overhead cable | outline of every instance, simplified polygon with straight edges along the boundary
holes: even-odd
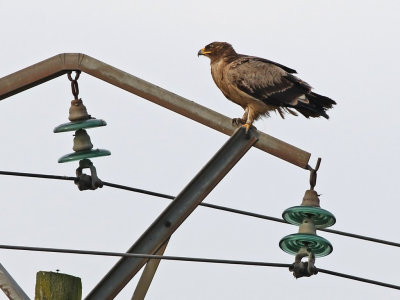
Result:
[[[87,255],[121,257],[129,257],[142,258],[155,259],[175,261],[196,262],[220,264],[242,265],[251,266],[273,267],[288,268],[292,265],[291,264],[281,263],[275,263],[256,261],[235,260],[203,258],[193,257],[171,256],[158,255],[140,254],[126,253],[102,251],[81,250],[71,249],[36,247],[25,246],[7,245],[0,245],[0,249],[34,251],[56,253],[76,254]],[[400,286],[395,285],[373,280],[337,272],[324,269],[317,268],[318,272],[340,277],[376,285],[394,289],[400,290]]]
[[[260,214],[217,205],[203,202],[199,205],[205,207],[233,213],[252,217],[266,220],[288,224],[285,220],[278,218]],[[387,245],[396,247],[400,247],[400,243],[389,241],[347,232],[330,229],[324,228],[326,229],[320,229],[318,230],[330,233],[373,242]],[[153,196],[172,200],[176,197],[169,195],[160,193],[142,189],[135,188],[127,186],[102,181],[103,185],[110,187],[134,192]],[[29,173],[16,172],[4,171],[0,171],[0,175],[20,176],[25,177],[43,178],[48,179],[68,180],[73,181],[77,180],[77,177],[62,176],[56,175],[52,175]]]

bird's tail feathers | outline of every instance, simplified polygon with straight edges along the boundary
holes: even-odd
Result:
[[[335,101],[325,96],[315,93],[311,92],[306,95],[308,102],[299,101],[294,107],[295,109],[307,118],[312,117],[319,117],[321,116],[329,120],[329,116],[325,112],[337,103]]]
[[[311,91],[308,95],[307,93],[307,99],[311,100],[309,101],[314,101],[316,102],[326,109],[332,108],[336,103],[336,102],[328,97],[312,92]]]
[[[287,107],[279,107],[276,109],[279,114],[280,115],[282,119],[286,119],[285,118],[284,114],[287,113],[288,113],[294,116],[298,116],[297,112],[296,112],[291,109]]]

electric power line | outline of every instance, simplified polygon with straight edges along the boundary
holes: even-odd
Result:
[[[394,289],[400,290],[400,286],[398,286],[373,280],[368,279],[355,276],[337,272],[329,270],[318,268],[317,267],[318,272],[327,274],[344,278],[358,281],[371,284],[376,285],[382,286]]]
[[[39,178],[52,179],[67,180],[71,180],[73,181],[77,179],[76,177],[63,176],[55,175],[40,174],[30,173],[17,172],[5,171],[0,171],[0,175],[18,176],[23,177],[30,177]]]
[[[276,267],[285,268],[289,268],[292,264],[280,263],[275,263],[256,261],[233,260],[221,259],[200,258],[196,257],[168,256],[130,253],[126,253],[102,251],[81,250],[71,249],[36,247],[25,246],[7,245],[0,245],[0,249],[34,251],[43,252],[73,254],[90,255],[100,256],[123,257],[141,258],[152,259],[156,259],[174,261],[196,262],[220,264],[242,265],[249,266]],[[350,275],[324,269],[317,268],[318,272],[353,280],[389,288],[400,290],[400,286],[395,285]]]
[[[176,261],[199,262],[207,263],[226,264],[253,266],[276,267],[285,267],[289,268],[290,264],[282,263],[274,263],[251,261],[232,260],[222,259],[215,259],[203,258],[189,257],[173,256],[155,255],[145,254],[127,253],[100,251],[82,250],[70,249],[52,248],[40,247],[20,246],[10,245],[0,245],[0,249],[33,251],[44,252],[75,254],[89,255],[102,256],[125,257],[141,258],[152,259],[158,259]]]
[[[206,203],[200,203],[200,206],[206,207],[219,210],[233,213],[248,216],[281,223],[288,224],[285,220],[278,218],[260,214],[232,208]],[[318,229],[318,230],[326,232],[345,236],[373,242],[387,245],[391,246],[400,247],[400,243],[384,240],[366,236],[325,228],[326,229]],[[103,181],[103,185],[114,188],[125,190],[153,196],[172,200],[175,198],[174,196],[131,187],[107,182]],[[62,176],[56,175],[52,175],[29,173],[16,172],[4,171],[0,171],[0,175],[20,176],[25,177],[29,177],[51,179],[66,180],[73,181],[77,180],[77,177]]]
[[[97,251],[78,250],[20,246],[0,245],[0,249],[20,250],[49,252],[108,256],[130,257],[182,261],[212,263],[260,266],[277,267],[289,267],[289,264],[247,261],[199,258],[187,257],[167,256],[125,253]],[[207,203],[202,203],[199,205],[206,207],[229,212],[248,216],[278,222],[288,224],[285,220],[260,214]],[[337,272],[318,268],[318,272],[349,279],[400,290],[400,286],[390,284]],[[0,175],[20,176],[27,177],[76,181],[77,177],[28,173],[4,171],[0,171]],[[173,200],[174,196],[164,194],[136,188],[126,186],[107,182],[103,182],[103,185],[111,187],[168,199]],[[329,229],[319,229],[327,232],[346,236],[383,244],[400,247],[399,243],[369,237],[340,231]]]

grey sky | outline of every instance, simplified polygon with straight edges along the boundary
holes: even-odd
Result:
[[[211,41],[228,41],[239,52],[267,58],[297,70],[298,76],[313,86],[315,91],[335,99],[338,104],[330,113],[330,121],[288,116],[284,121],[277,115],[255,122],[258,129],[312,153],[311,164],[322,158],[316,190],[321,194],[321,206],[336,215],[337,221],[334,229],[399,241],[398,216],[398,174],[400,146],[398,80],[400,76],[400,41],[399,1],[80,1],[39,1],[4,1],[0,3],[0,22],[2,30],[2,45],[0,49],[0,78],[62,52],[79,52],[84,53],[230,117],[241,117],[242,109],[224,98],[212,81],[208,59],[195,56],[198,50]],[[96,147],[110,149],[111,157],[93,159],[100,179],[168,194],[176,195],[224,143],[228,137],[83,73],[79,81],[80,94],[91,115],[107,120],[108,126],[87,131]],[[71,182],[65,182],[2,176],[0,180],[2,207],[0,211],[1,244],[24,245],[125,252],[168,204],[167,200],[106,188],[81,193]],[[162,262],[146,299],[290,299],[296,298],[325,299],[399,299],[398,291],[320,274],[314,277],[295,280],[289,271],[282,269],[175,262]],[[72,151],[72,133],[54,134],[52,128],[67,121],[69,102],[73,99],[67,77],[63,76],[0,102],[0,124],[1,128],[0,169],[73,176],[78,163],[57,164],[57,158]],[[298,231],[296,227],[198,208],[173,236],[165,254],[172,255],[292,263],[295,258],[281,251],[277,243],[284,236]],[[255,149],[251,150],[204,201],[278,217],[286,208],[300,204],[304,192],[308,187],[308,172]],[[84,296],[88,293],[118,260],[113,258],[0,250],[2,263],[27,293],[33,297],[36,272],[57,270],[82,278]],[[395,284],[398,280],[398,249],[324,233],[320,233],[333,244],[333,254],[315,261],[318,267]],[[129,299],[138,280],[134,278],[116,299]]]

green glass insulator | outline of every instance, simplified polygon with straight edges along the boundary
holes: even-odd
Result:
[[[325,228],[331,226],[336,223],[336,219],[333,214],[328,211],[318,207],[310,206],[297,206],[286,209],[283,213],[282,216],[284,220],[285,220],[289,223],[294,225],[298,225],[302,224],[302,223],[305,218],[309,218],[314,222],[316,229]]]
[[[321,257],[325,256],[329,254],[334,250],[330,242],[324,238],[316,235],[310,234],[303,234],[297,233],[286,236],[280,240],[279,245],[282,250],[292,255],[296,255],[299,250],[303,247],[307,247],[316,257]]]
[[[80,160],[88,158],[92,158],[96,157],[105,156],[111,155],[111,152],[109,150],[101,149],[91,149],[93,150],[79,151],[62,156],[58,161],[60,163],[70,162],[73,161]]]
[[[104,120],[98,119],[88,119],[88,120],[72,122],[62,124],[54,128],[53,132],[56,133],[71,131],[75,131],[81,129],[98,127],[102,126],[106,126],[107,124]]]

